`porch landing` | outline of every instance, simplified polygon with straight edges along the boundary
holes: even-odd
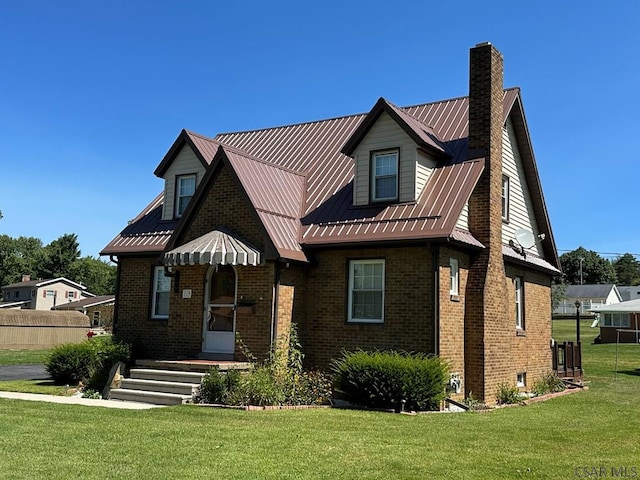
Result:
[[[137,368],[144,368],[166,370],[182,371],[201,372],[206,373],[212,368],[216,368],[221,371],[226,371],[231,369],[246,370],[250,367],[250,363],[230,360],[187,359],[175,360],[164,360],[142,359],[135,362]]]

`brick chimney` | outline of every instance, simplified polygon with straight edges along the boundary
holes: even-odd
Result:
[[[24,274],[22,274],[22,280],[20,281],[25,282],[29,282],[31,280],[30,275]]]
[[[515,335],[515,323],[510,319],[508,294],[502,250],[502,140],[504,87],[503,82],[503,59],[501,53],[489,43],[481,43],[470,50],[469,109],[469,127],[468,147],[471,155],[485,158],[485,168],[469,201],[469,230],[486,248],[471,261],[465,298],[465,387],[467,396],[472,392],[475,397],[488,403],[494,403],[498,384],[508,381],[511,341],[508,335]]]

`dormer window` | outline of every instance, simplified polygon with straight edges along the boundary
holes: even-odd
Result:
[[[374,152],[372,156],[371,181],[371,202],[390,201],[398,200],[398,162],[399,154],[398,150],[385,150],[387,151]]]
[[[175,211],[175,217],[181,217],[186,209],[189,202],[195,193],[196,183],[196,177],[195,173],[190,175],[181,175],[176,177],[176,188]]]

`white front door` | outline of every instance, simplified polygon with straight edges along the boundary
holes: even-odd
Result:
[[[216,353],[233,354],[235,349],[236,288],[236,274],[234,268],[228,265],[219,265],[211,268],[208,276],[207,301],[205,309],[203,352],[210,353]]]

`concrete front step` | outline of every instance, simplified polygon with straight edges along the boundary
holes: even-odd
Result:
[[[200,372],[192,372],[169,370],[135,368],[130,370],[130,378],[134,379],[151,380],[163,382],[187,383],[194,384],[200,384],[205,374]]]
[[[117,400],[137,402],[160,405],[177,405],[192,402],[192,395],[184,395],[172,393],[158,392],[152,391],[134,390],[121,388],[111,390],[110,395],[110,400]]]
[[[188,383],[169,381],[150,380],[146,379],[128,378],[123,378],[121,384],[121,389],[150,391],[185,395],[192,395],[198,388],[201,382],[195,383]]]

